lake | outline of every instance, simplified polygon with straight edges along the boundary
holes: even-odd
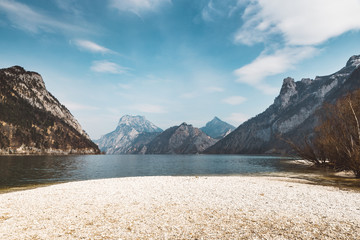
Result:
[[[291,170],[288,163],[293,160],[287,158],[263,156],[227,155],[77,155],[75,156],[0,156],[0,189],[32,185],[95,179],[124,177],[143,176],[190,176],[213,175],[236,175],[265,174],[277,172],[285,172]]]

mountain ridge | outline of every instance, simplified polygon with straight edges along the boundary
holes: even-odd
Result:
[[[14,66],[9,68],[0,69],[0,154],[64,154],[75,153],[79,154],[92,153],[99,153],[99,150],[67,108],[58,101],[51,93],[46,90],[45,84],[40,74],[31,71],[27,71],[23,68],[19,66]]]
[[[174,126],[167,129],[156,137],[149,143],[146,145],[142,151],[142,153],[147,154],[195,154],[199,153],[203,151],[207,148],[215,143],[217,141],[204,133],[198,128],[196,128],[184,122],[178,126]]]
[[[332,74],[315,78],[314,80],[306,78],[296,82],[291,78],[285,78],[279,94],[275,99],[273,104],[268,107],[265,111],[246,121],[226,137],[204,151],[204,153],[233,154],[254,154],[277,153],[289,153],[293,149],[280,138],[289,139],[295,142],[302,141],[305,136],[311,136],[314,128],[319,123],[315,113],[325,102],[332,103],[340,97],[353,90],[360,88],[360,55],[355,55],[350,57],[345,66],[338,71]]]
[[[107,134],[103,135],[100,139],[95,141],[98,145],[100,149],[108,154],[125,154],[138,153],[143,146],[145,145],[160,133],[162,132],[162,129],[156,126],[145,118],[144,116],[135,116],[125,115],[121,117],[115,130]]]
[[[215,139],[221,139],[227,135],[234,130],[235,130],[235,127],[223,121],[217,117],[215,116],[211,121],[207,122],[205,126],[200,128],[201,132],[202,131],[209,136]]]

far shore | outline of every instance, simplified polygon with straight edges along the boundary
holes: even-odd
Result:
[[[96,180],[58,184],[29,190],[0,194],[0,239],[360,239],[360,192],[310,184],[305,180],[281,177],[219,176],[203,177],[136,177]]]

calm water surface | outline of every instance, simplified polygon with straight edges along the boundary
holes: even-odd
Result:
[[[262,174],[289,171],[289,159],[276,157],[262,156],[226,155],[82,155],[80,156],[0,156],[0,188],[18,187],[30,185],[72,181],[108,178],[139,176],[184,176],[207,175],[235,175]]]

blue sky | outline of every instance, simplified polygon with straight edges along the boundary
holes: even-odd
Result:
[[[43,77],[48,90],[68,108],[93,139],[114,130],[120,117],[125,114],[142,115],[163,129],[185,122],[201,127],[215,116],[236,126],[266,109],[278,94],[284,78],[289,76],[299,80],[332,73],[343,67],[349,57],[360,53],[360,0],[354,0],[180,0],[34,0],[30,1],[10,0],[0,0],[0,68],[21,65],[27,70],[39,72]]]

